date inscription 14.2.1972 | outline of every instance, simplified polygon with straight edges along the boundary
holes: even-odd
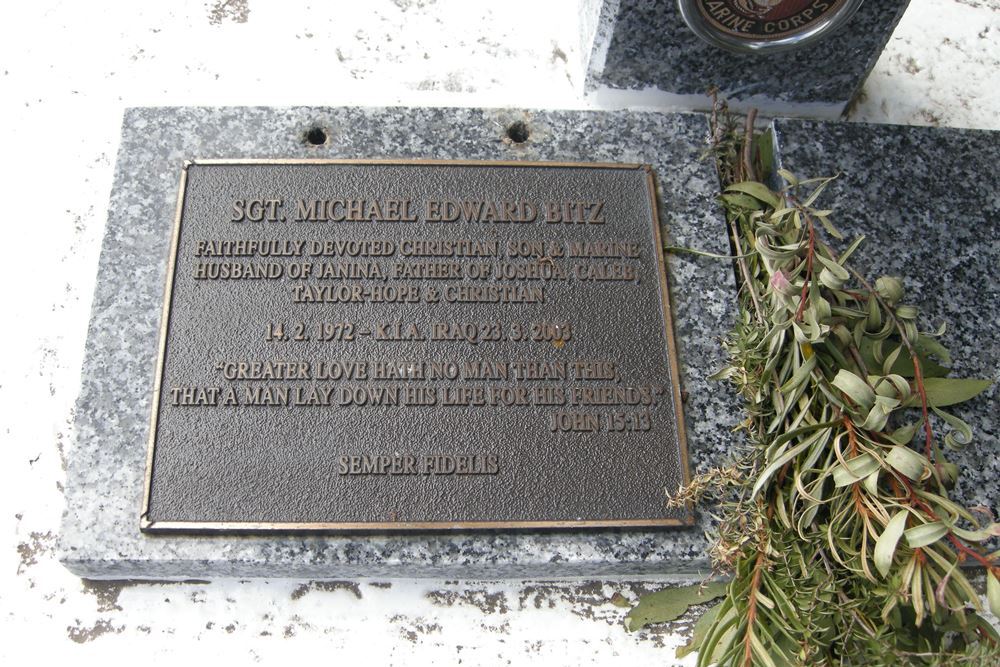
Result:
[[[644,165],[427,161],[217,161],[187,162],[183,172],[168,268],[160,349],[154,391],[141,529],[148,531],[327,531],[683,525],[690,518],[685,510],[667,510],[664,491],[686,480],[688,462],[652,171]]]

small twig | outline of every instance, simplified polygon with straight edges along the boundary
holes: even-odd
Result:
[[[813,259],[815,252],[815,229],[811,219],[807,213],[806,218],[809,234],[806,257],[806,270],[803,279],[803,286],[801,292],[799,305],[794,318],[795,321],[800,321],[803,315],[807,301],[808,289],[813,278]]]
[[[743,180],[750,181],[757,181],[752,159],[752,151],[754,132],[754,127],[757,111],[754,107],[748,111],[745,121],[745,125],[742,149]]]
[[[754,310],[755,317],[759,323],[764,323],[763,308],[758,297],[755,286],[750,274],[745,258],[742,254],[742,248],[738,231],[734,220],[730,220],[730,227],[734,249],[737,253],[737,263],[740,269],[746,290],[749,292]]]

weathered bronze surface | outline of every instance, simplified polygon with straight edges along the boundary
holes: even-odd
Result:
[[[687,523],[687,510],[666,510],[664,492],[687,479],[686,447],[653,175],[645,165],[396,161],[198,161],[184,166],[167,278],[159,359],[155,382],[141,529],[148,531],[324,531],[661,526]]]

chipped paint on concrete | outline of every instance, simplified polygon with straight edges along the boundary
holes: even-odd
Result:
[[[359,601],[362,597],[361,589],[359,583],[352,581],[313,581],[302,584],[292,591],[290,598],[295,601],[312,591],[331,592],[341,590],[346,591],[353,595]]]
[[[250,13],[249,0],[218,0],[212,4],[208,15],[210,24],[218,25],[226,21],[230,21],[234,23],[246,23],[249,19]]]

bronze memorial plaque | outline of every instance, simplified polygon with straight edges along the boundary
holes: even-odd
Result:
[[[155,379],[141,529],[148,531],[328,531],[550,528],[682,525],[691,519],[686,509],[666,509],[665,492],[687,479],[687,460],[676,359],[652,171],[644,165],[435,161],[220,160],[188,162],[183,172],[168,266],[159,356]]]

